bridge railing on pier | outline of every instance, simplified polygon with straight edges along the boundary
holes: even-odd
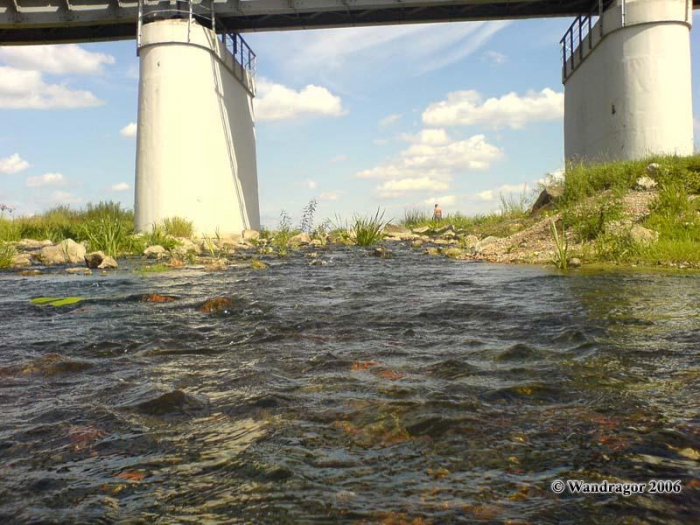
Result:
[[[255,96],[256,55],[240,34],[225,27],[222,21],[217,19],[214,0],[203,0],[195,1],[185,0],[166,3],[162,0],[139,0],[139,8],[137,28],[137,50],[141,45],[141,30],[144,24],[161,20],[176,19],[186,20],[188,24],[188,32],[187,41],[189,42],[193,24],[197,24],[211,29],[217,34],[222,46],[233,58],[233,65],[231,69],[234,75],[249,92],[253,96]]]
[[[577,16],[560,41],[562,49],[563,68],[562,77],[564,83],[583,60],[586,54],[592,50],[599,39],[594,39],[594,35],[593,28],[599,25],[600,39],[603,35],[603,22],[604,0],[598,0],[597,4],[589,13]]]

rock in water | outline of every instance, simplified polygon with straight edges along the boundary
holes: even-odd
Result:
[[[74,268],[66,268],[65,273],[72,275],[92,275],[92,271],[88,268],[78,267]]]
[[[81,244],[77,243],[71,239],[67,239],[55,246],[47,246],[41,249],[39,257],[42,263],[48,265],[72,263],[76,263],[83,262],[86,252],[85,247]]]
[[[578,268],[582,266],[582,263],[580,259],[575,257],[571,259],[570,259],[568,263],[568,265],[572,268]]]
[[[98,269],[115,269],[119,266],[117,262],[113,257],[109,256],[105,256],[102,262],[98,265]]]
[[[93,269],[97,269],[105,258],[105,254],[101,251],[96,251],[85,255],[84,259],[87,267]]]
[[[648,191],[654,189],[658,185],[656,181],[648,176],[645,176],[638,179],[635,184],[635,189],[643,191]]]
[[[11,268],[22,268],[31,266],[32,262],[31,261],[31,255],[24,253],[22,254],[18,254],[13,256],[11,260]]]

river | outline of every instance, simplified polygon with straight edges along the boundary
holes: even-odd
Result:
[[[260,272],[243,266],[212,273],[188,269],[142,276],[125,267],[109,275],[23,277],[11,272],[0,272],[0,522],[15,523],[513,523],[692,523],[700,517],[700,275],[625,271],[559,273],[552,269],[454,261],[396,247],[391,258],[372,257],[362,248],[330,248],[320,254],[326,265],[312,266],[304,253],[267,261],[271,267]],[[554,479],[642,483],[654,479],[682,480],[679,494],[556,494],[549,488]],[[85,301],[60,307],[34,305],[31,298],[81,296]],[[221,296],[230,298],[230,305],[213,312],[198,311],[206,300]],[[143,301],[152,293],[170,297],[170,302]]]

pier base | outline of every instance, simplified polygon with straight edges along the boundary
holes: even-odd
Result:
[[[572,48],[565,37],[564,83],[565,87],[565,155],[568,161],[606,161],[639,159],[655,154],[691,155],[694,149],[690,43],[692,20],[692,3],[685,0],[618,0],[603,13],[589,33],[577,43],[580,28],[570,34],[578,33],[572,40],[577,46],[567,54],[566,50]]]
[[[139,40],[140,72],[135,195],[135,222],[138,231],[145,232],[169,217],[182,217],[193,222],[195,235],[220,235],[225,237],[239,235],[247,228],[256,229],[260,227],[253,104],[253,78],[229,52],[213,31],[192,21],[175,19],[151,22],[143,25]]]

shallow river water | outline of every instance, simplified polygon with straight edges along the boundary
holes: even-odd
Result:
[[[41,523],[698,523],[700,512],[700,275],[634,272],[560,273],[542,268],[471,263],[428,257],[399,247],[388,260],[369,256],[363,249],[333,249],[322,253],[326,266],[311,266],[304,254],[269,261],[270,269],[257,272],[244,266],[213,274],[190,269],[144,277],[124,269],[110,275],[25,277],[0,272],[0,523]],[[681,493],[668,495],[556,494],[549,488],[555,479],[643,483],[653,479],[681,480]],[[42,296],[84,296],[85,302],[59,307],[32,305],[30,299]],[[207,299],[228,296],[232,305],[217,312],[197,311]],[[168,303],[143,302],[150,293],[176,298]]]

